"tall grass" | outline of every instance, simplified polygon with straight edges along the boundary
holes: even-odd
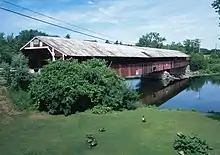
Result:
[[[31,105],[32,101],[27,91],[22,90],[14,91],[10,90],[9,93],[10,95],[9,96],[12,102],[18,110],[25,110],[30,109],[32,104]]]

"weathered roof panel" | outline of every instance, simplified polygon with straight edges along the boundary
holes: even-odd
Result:
[[[68,56],[81,56],[102,57],[135,57],[140,58],[165,57],[189,57],[188,55],[182,52],[173,50],[159,49],[143,47],[130,46],[118,45],[109,44],[93,42],[85,41],[81,41],[70,39],[54,37],[51,37],[39,36],[35,38],[37,38],[42,41],[49,45],[58,51]]]

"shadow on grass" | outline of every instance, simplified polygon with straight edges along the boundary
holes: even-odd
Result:
[[[207,117],[213,119],[214,120],[216,120],[220,121],[220,113],[209,113]]]

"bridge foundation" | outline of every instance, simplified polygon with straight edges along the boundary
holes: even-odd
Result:
[[[189,74],[190,72],[190,67],[188,64],[187,66],[179,68],[175,68],[170,70],[170,74],[178,78],[182,78],[184,76]]]
[[[163,71],[155,72],[145,75],[146,78],[160,80],[178,80],[188,77],[186,76],[190,74],[190,69],[189,65],[184,67],[179,68],[171,69],[167,71]]]
[[[147,75],[146,74],[146,78],[160,80],[164,80],[171,79],[171,77],[172,77],[168,71],[161,71],[159,72],[154,72]]]

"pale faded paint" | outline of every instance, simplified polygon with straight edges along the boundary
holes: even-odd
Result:
[[[148,48],[144,47],[130,46],[118,45],[102,43],[93,42],[85,41],[81,41],[70,39],[54,37],[37,36],[36,38],[40,40],[55,49],[59,52],[67,56],[79,56],[100,57],[124,57],[149,58],[153,58],[158,57],[156,58],[171,57],[189,57],[189,55],[179,51],[162,49]]]

